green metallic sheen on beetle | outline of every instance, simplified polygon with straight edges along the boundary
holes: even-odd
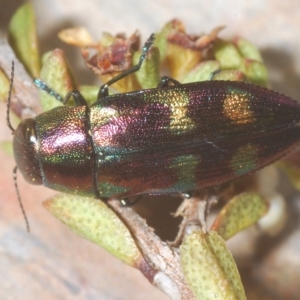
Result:
[[[59,191],[106,198],[114,197],[119,198],[143,194],[159,194],[182,193],[220,184],[257,170],[275,161],[287,153],[300,142],[300,104],[288,97],[268,89],[241,82],[221,81],[211,81],[186,84],[175,84],[172,80],[172,84],[160,84],[158,88],[100,97],[90,108],[86,105],[70,107],[58,107],[39,115],[34,119],[27,119],[20,123],[14,135],[14,152],[18,168],[29,183],[41,184]]]

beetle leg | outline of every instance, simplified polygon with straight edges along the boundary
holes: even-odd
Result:
[[[142,53],[139,60],[138,64],[123,72],[110,80],[105,84],[100,87],[98,94],[97,100],[99,100],[107,96],[108,96],[108,87],[114,83],[122,79],[130,74],[135,72],[139,70],[148,53],[150,48],[153,43],[155,36],[153,33],[148,39],[142,49]]]
[[[172,85],[174,86],[175,85],[180,85],[181,83],[176,80],[172,78],[167,76],[163,76],[160,80],[158,84],[157,88],[161,88],[168,87]]]
[[[64,104],[66,104],[73,95],[73,98],[76,105],[77,106],[88,106],[88,105],[85,99],[81,94],[79,91],[75,90],[68,93],[63,101]]]

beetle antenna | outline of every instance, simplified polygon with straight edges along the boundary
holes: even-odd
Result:
[[[24,207],[21,199],[17,182],[17,171],[18,169],[16,165],[13,170],[13,178],[16,191],[18,200],[23,216],[25,220],[27,231],[28,232],[30,232],[30,228],[29,223]]]
[[[38,78],[34,78],[34,80],[33,81],[37,88],[44,91],[48,94],[54,97],[59,101],[63,103],[64,103],[64,98],[58,93],[53,89],[48,86],[45,82]]]
[[[13,86],[14,74],[14,61],[12,61],[11,73],[11,77],[9,89],[7,103],[7,108],[6,115],[7,125],[10,129],[12,132],[13,135],[15,131],[15,130],[12,126],[10,120],[10,112],[11,98]]]
[[[155,39],[155,34],[151,34],[151,35],[148,39],[144,45],[142,49],[142,53],[139,59],[139,61],[137,65],[133,66],[129,69],[116,76],[110,80],[105,84],[101,86],[98,95],[98,100],[108,95],[108,87],[114,83],[127,76],[130,74],[135,72],[139,70],[149,51]]]
[[[12,133],[13,135],[15,131],[15,130],[12,126],[10,120],[10,110],[12,91],[13,87],[14,75],[14,61],[12,61],[11,73],[11,77],[8,95],[7,104],[6,118],[7,122],[7,126],[11,129]],[[27,231],[30,232],[30,228],[27,216],[21,199],[17,182],[17,166],[15,166],[13,170],[13,178],[16,192],[18,200],[23,216],[25,220]]]

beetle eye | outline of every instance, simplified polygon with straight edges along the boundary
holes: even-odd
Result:
[[[33,119],[26,119],[26,126],[24,126],[20,127],[22,131],[22,134],[25,142],[26,141],[33,143],[36,143],[37,141],[36,137],[35,122]]]

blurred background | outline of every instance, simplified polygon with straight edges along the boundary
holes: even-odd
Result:
[[[218,36],[225,38],[240,36],[249,40],[260,48],[269,73],[271,87],[300,101],[300,38],[299,34],[300,22],[300,2],[296,0],[284,1],[279,0],[223,1],[172,0],[151,1],[125,0],[121,1],[85,0],[72,1],[68,0],[31,0],[36,13],[41,53],[57,48],[63,48],[78,81],[83,84],[92,84],[97,82],[96,78],[83,64],[78,50],[62,43],[56,36],[59,31],[68,27],[85,26],[95,38],[100,38],[102,32],[131,34],[136,30],[140,31],[143,42],[152,33],[158,31],[167,22],[174,18],[182,20],[186,25],[187,32],[193,34],[207,33],[218,25],[227,26]],[[0,179],[0,299],[138,299],[168,299],[161,292],[152,287],[138,271],[125,265],[101,249],[75,235],[46,211],[40,203],[55,192],[42,188],[29,185],[19,176],[20,191],[31,226],[32,234],[27,234],[22,215],[16,199],[12,178],[13,158],[0,151],[1,172]],[[246,288],[249,299],[299,299],[300,287],[290,285],[288,279],[295,276],[295,271],[289,271],[287,258],[300,257],[299,233],[295,230],[297,236],[286,237],[289,243],[297,243],[292,252],[282,251],[278,259],[278,268],[269,267],[269,271],[265,275],[266,279],[273,278],[264,285],[260,285],[261,278],[257,276],[250,280],[245,274],[245,280],[249,279]],[[0,0],[0,30],[5,33],[9,20],[16,9],[26,1]],[[0,140],[11,140],[11,135],[5,124],[5,104],[0,105]],[[282,272],[283,281],[274,281],[274,272]],[[292,262],[300,271],[299,258]],[[249,261],[245,265],[253,263]]]

